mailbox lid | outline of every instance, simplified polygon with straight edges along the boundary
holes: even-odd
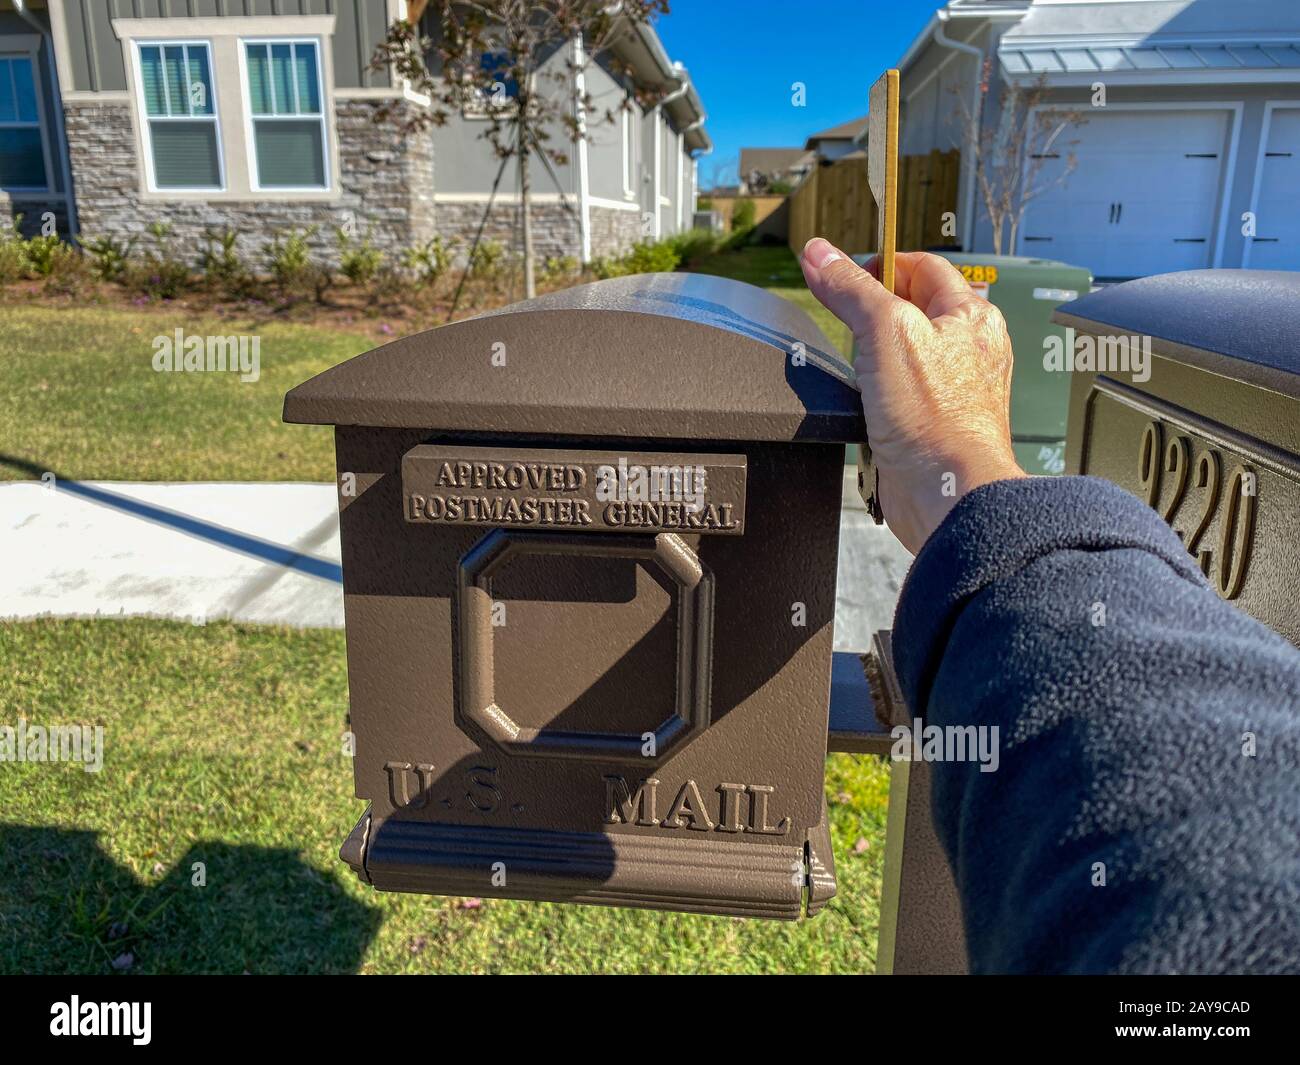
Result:
[[[697,440],[856,442],[866,438],[862,407],[852,369],[808,315],[790,301],[752,285],[713,276],[677,273],[636,275],[578,286],[395,341],[331,368],[289,391],[284,402],[286,422],[477,432],[523,436],[596,436]]]
[[[1059,324],[1095,333],[1117,331],[1152,338],[1153,352],[1201,369],[1299,399],[1300,393],[1300,272],[1216,269],[1156,275],[1106,287],[1059,308],[1052,319]]]

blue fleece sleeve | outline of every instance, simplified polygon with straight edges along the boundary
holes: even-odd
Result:
[[[928,725],[998,728],[997,769],[984,773],[976,761],[937,762],[934,767],[933,814],[961,896],[971,969],[976,972],[1300,972],[1300,651],[1213,592],[1175,534],[1135,496],[1097,478],[1067,477],[998,482],[964,496],[917,556],[898,603],[894,634],[895,666],[910,709]]]

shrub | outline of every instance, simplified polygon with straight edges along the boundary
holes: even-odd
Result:
[[[541,271],[541,280],[551,281],[573,276],[579,272],[579,262],[575,256],[550,256],[545,259]]]
[[[332,281],[330,270],[313,259],[309,241],[319,228],[314,225],[301,230],[292,228],[276,232],[266,248],[266,263],[270,274],[283,296],[290,297],[312,292],[318,303],[323,301],[325,291]]]
[[[697,201],[696,210],[701,211],[708,211],[713,209],[713,202],[711,198],[705,197],[700,197]]]
[[[623,276],[630,272],[627,268],[623,259],[615,257],[598,256],[593,258],[590,267],[592,274],[598,279],[604,280],[612,277]]]
[[[691,229],[670,236],[667,241],[676,253],[681,263],[689,264],[717,251],[720,243],[718,236],[706,229]]]
[[[33,236],[27,242],[27,256],[31,273],[38,277],[48,277],[66,263],[66,253],[77,254],[56,234]]]
[[[191,267],[177,255],[169,224],[159,221],[151,224],[147,230],[154,243],[137,262],[129,259],[124,271],[123,282],[130,288],[152,298],[173,299],[182,294],[191,282]]]
[[[733,232],[745,230],[754,227],[756,220],[756,205],[752,199],[740,198],[735,203],[731,218],[731,228]]]
[[[123,278],[138,239],[134,237],[125,242],[108,237],[88,238],[83,235],[81,239],[82,247],[90,261],[90,266],[95,275],[101,280],[109,282],[119,281]]]
[[[390,266],[384,265],[377,270],[371,286],[371,293],[375,304],[389,305],[402,302],[409,294],[409,283],[404,273]]]
[[[47,293],[71,297],[80,297],[86,294],[87,290],[97,277],[97,273],[91,261],[74,246],[61,241],[50,250],[45,277],[45,289]]]
[[[418,283],[425,285],[433,284],[447,271],[451,264],[452,252],[456,244],[455,240],[444,243],[442,236],[436,236],[422,245],[414,245],[402,251],[402,264],[405,270],[414,275]]]
[[[672,272],[680,263],[680,257],[670,241],[652,242],[648,241],[635,244],[624,260],[629,274],[657,272]]]
[[[220,230],[212,229],[205,230],[205,246],[201,254],[200,263],[204,278],[209,287],[232,298],[241,298],[249,293],[254,285],[252,276],[238,252],[238,232],[228,227]]]
[[[359,241],[342,228],[337,228],[336,233],[339,249],[340,271],[352,284],[365,285],[374,279],[383,264],[384,253],[372,245],[369,234]]]
[[[471,276],[480,279],[494,279],[499,277],[507,265],[508,260],[507,249],[502,243],[492,240],[483,240],[472,251],[469,258],[469,272]]]
[[[0,232],[0,284],[17,281],[27,277],[30,269],[26,243],[19,234],[17,228],[22,216],[17,216],[7,231]]]
[[[648,241],[637,243],[625,254],[619,257],[598,257],[592,260],[591,271],[599,279],[653,272],[672,272],[684,259],[678,249],[679,236],[672,236],[659,241]]]

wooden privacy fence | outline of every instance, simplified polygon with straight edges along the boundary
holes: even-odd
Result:
[[[851,254],[876,251],[876,208],[867,183],[867,161],[865,155],[857,155],[815,169],[790,196],[789,245],[797,255],[809,238],[820,235]],[[897,246],[899,250],[919,250],[930,246],[955,244],[955,236],[943,234],[943,213],[956,212],[960,153],[955,149],[947,152],[933,151],[925,155],[902,156],[899,160],[899,182],[900,190]]]

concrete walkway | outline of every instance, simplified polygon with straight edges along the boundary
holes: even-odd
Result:
[[[50,616],[151,616],[204,622],[225,619],[309,627],[343,627],[343,613],[336,494],[332,484],[59,482],[55,487],[32,481],[0,483],[0,614],[5,620]],[[886,530],[871,523],[846,475],[837,593],[836,651],[865,651],[871,631],[891,625],[894,603],[911,558]]]

